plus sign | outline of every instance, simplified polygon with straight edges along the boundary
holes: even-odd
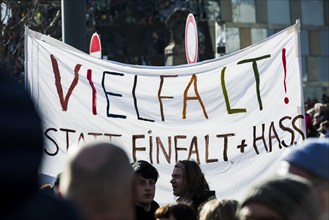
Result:
[[[243,139],[241,142],[241,144],[236,147],[239,148],[240,148],[240,152],[243,153],[244,153],[244,148],[248,146],[247,145],[245,142],[247,140]]]

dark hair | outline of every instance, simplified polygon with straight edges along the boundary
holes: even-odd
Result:
[[[154,217],[157,218],[168,218],[171,216],[175,217],[176,220],[195,220],[197,219],[197,215],[195,211],[188,203],[183,202],[179,202],[177,203],[173,203],[167,204],[158,208],[155,212]]]
[[[132,167],[134,171],[134,173],[138,175],[138,174],[147,179],[153,179],[156,181],[158,180],[159,174],[157,170],[153,165],[146,161],[142,160],[135,161],[137,162],[132,163]]]
[[[184,168],[183,176],[184,180],[184,192],[185,190],[183,197],[186,199],[191,199],[195,196],[204,193],[204,191],[209,191],[210,189],[208,184],[200,167],[197,162],[196,162],[192,160],[182,160],[178,162],[182,164],[183,164]]]
[[[176,220],[195,220],[197,219],[197,215],[194,209],[189,205],[185,203],[179,202],[180,203],[173,204],[170,208],[170,212],[173,217],[175,217]]]

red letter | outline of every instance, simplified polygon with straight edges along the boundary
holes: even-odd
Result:
[[[87,71],[87,78],[92,89],[92,109],[93,115],[96,115],[97,114],[96,101],[96,90],[94,84],[92,80],[92,71],[93,70],[89,69]]]
[[[73,91],[73,90],[77,84],[78,83],[79,75],[78,73],[81,67],[80,63],[76,65],[74,71],[74,78],[65,97],[64,97],[63,93],[63,89],[61,83],[61,78],[59,70],[57,61],[53,54],[50,55],[51,58],[53,70],[55,77],[55,83],[59,97],[61,106],[63,111],[67,111],[67,107],[69,99]]]

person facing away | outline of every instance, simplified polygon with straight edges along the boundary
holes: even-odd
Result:
[[[74,154],[69,154],[69,158],[66,169],[61,173],[60,187],[60,191],[63,197],[73,201],[81,211],[81,215],[87,220],[134,220],[133,189],[133,175],[130,163],[127,155],[123,149],[116,145],[110,143],[93,141],[95,142],[87,142],[78,147]]]
[[[154,199],[156,188],[156,183],[158,179],[159,175],[157,169],[152,165],[148,162],[143,160],[139,160],[131,164],[135,175],[135,210],[136,220],[154,220],[154,214],[159,205]]]
[[[229,199],[212,199],[207,202],[203,205],[199,215],[199,220],[237,220],[236,216],[236,212],[239,204],[237,200]]]
[[[278,172],[280,174],[292,174],[300,176],[307,179],[313,183],[313,186],[317,194],[317,198],[319,199],[321,208],[320,212],[321,214],[320,219],[329,219],[329,139],[309,138],[304,140],[301,144],[292,149],[284,159],[280,165]]]
[[[157,220],[197,220],[197,215],[194,209],[188,204],[184,202],[175,202],[177,203],[167,204],[162,206],[157,209],[154,215],[156,219]]]
[[[204,203],[211,199],[216,198],[215,191],[211,191],[198,163],[192,160],[182,160],[175,164],[174,169],[172,173],[172,178],[170,182],[172,184],[173,194],[177,197],[177,201],[183,201],[191,204],[195,211],[198,212],[199,206]]]
[[[313,188],[311,182],[310,182],[304,178],[294,175],[286,175],[276,176],[276,175],[261,181],[252,186],[247,192],[244,199],[243,198],[238,209],[238,216],[240,220],[258,220],[262,219],[277,220],[319,220],[319,205]]]
[[[66,201],[59,200],[53,196],[45,194],[40,190],[38,174],[43,154],[43,140],[42,123],[41,118],[36,110],[32,100],[23,86],[14,81],[10,74],[5,66],[0,65],[0,101],[1,105],[0,112],[0,184],[0,191],[2,203],[0,207],[0,220],[45,220],[43,219],[53,220],[58,219],[71,220],[81,219],[73,205]]]
[[[166,204],[164,205],[163,205],[158,208],[157,209],[154,214],[155,219],[158,220],[168,220],[170,216],[170,208],[171,204]]]

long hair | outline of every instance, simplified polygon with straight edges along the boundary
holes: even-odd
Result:
[[[183,164],[183,179],[184,189],[182,197],[185,199],[190,200],[195,196],[200,194],[204,192],[205,191],[209,191],[210,189],[208,184],[204,176],[198,163],[192,160],[182,160],[177,163],[179,163]]]

